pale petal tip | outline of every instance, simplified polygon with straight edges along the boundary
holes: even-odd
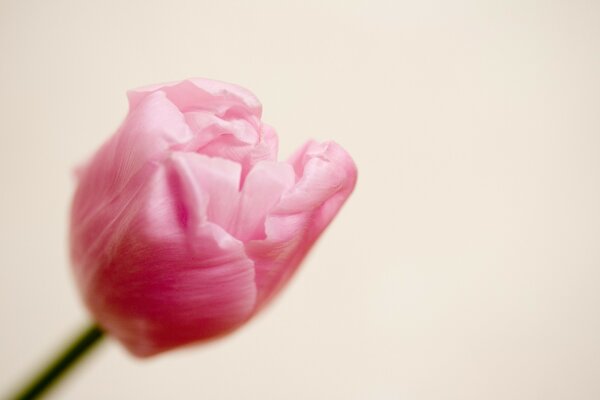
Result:
[[[134,108],[144,96],[150,93],[158,91],[168,92],[173,91],[180,92],[187,86],[203,91],[215,97],[232,97],[240,102],[259,118],[262,113],[262,105],[258,98],[250,91],[238,85],[222,81],[198,77],[194,77],[178,81],[174,81],[158,84],[143,86],[126,91],[130,109]]]

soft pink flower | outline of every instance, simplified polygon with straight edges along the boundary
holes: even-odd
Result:
[[[73,201],[71,217],[71,251],[76,278],[86,304],[100,325],[138,356],[149,356],[175,347],[225,334],[242,325],[269,301],[289,279],[315,241],[331,221],[354,188],[357,172],[351,157],[336,143],[308,142],[286,162],[277,161],[277,138],[275,130],[261,121],[261,104],[252,93],[235,85],[203,79],[192,79],[174,83],[143,88],[128,92],[130,110],[121,127],[78,173],[79,182]]]

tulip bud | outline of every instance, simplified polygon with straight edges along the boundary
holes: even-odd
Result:
[[[203,79],[189,80],[134,90],[128,93],[130,107],[128,115],[117,131],[78,172],[78,183],[71,209],[71,251],[74,274],[86,305],[100,326],[125,345],[130,352],[141,357],[150,356],[176,347],[217,337],[236,329],[254,315],[285,285],[315,241],[331,221],[354,188],[357,172],[351,157],[336,143],[308,142],[286,162],[277,161],[277,136],[273,128],[261,122],[261,105],[253,94],[235,85]]]

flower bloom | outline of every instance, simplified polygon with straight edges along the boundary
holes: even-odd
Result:
[[[277,161],[278,140],[274,129],[261,121],[261,104],[252,93],[235,85],[203,79],[189,80],[134,90],[128,93],[130,110],[120,128],[78,172],[78,183],[71,209],[71,251],[74,273],[85,303],[99,324],[137,356],[149,356],[183,345],[220,336],[242,325],[268,302],[290,278],[315,241],[331,221],[354,188],[357,172],[351,157],[336,143],[309,141],[286,162]]]

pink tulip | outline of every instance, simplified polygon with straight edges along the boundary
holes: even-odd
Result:
[[[203,79],[190,80],[138,89],[128,93],[130,110],[121,127],[78,172],[79,181],[72,205],[71,222],[71,251],[76,280],[86,304],[98,323],[137,356],[149,356],[180,346],[220,336],[237,328],[258,312],[288,281],[315,241],[331,221],[354,188],[357,172],[351,157],[336,143],[309,141],[286,162],[277,161],[278,140],[274,129],[261,121],[261,104],[252,93],[235,85]]]

